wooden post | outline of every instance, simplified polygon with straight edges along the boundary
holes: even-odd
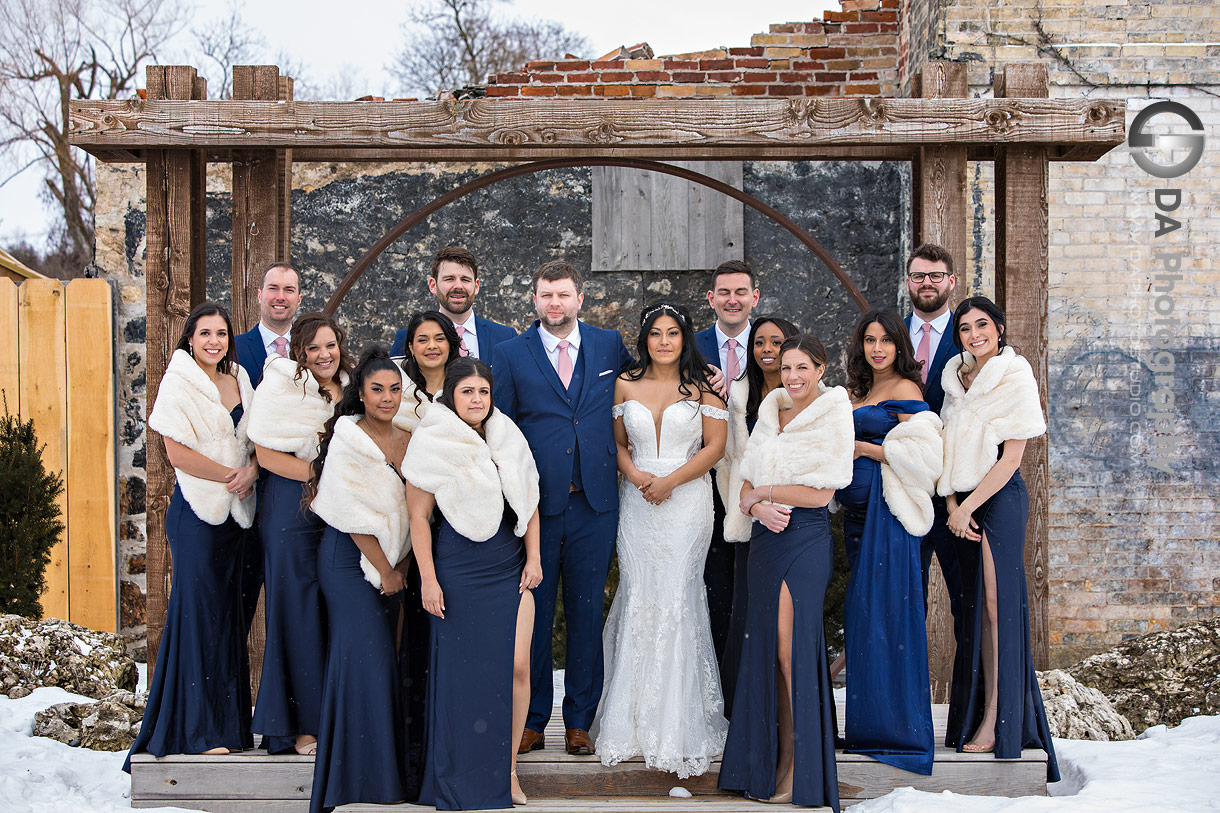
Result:
[[[196,150],[153,150],[147,154],[146,270],[146,415],[151,411],[166,365],[191,309],[205,298],[203,158]],[[175,479],[160,436],[149,430],[146,434],[146,533],[147,591],[146,614],[149,670],[154,668],[164,621],[169,591],[171,563],[165,536],[164,522]],[[148,100],[194,100],[207,86],[199,82],[194,68],[181,66],[149,66],[146,70],[147,96]]]
[[[921,147],[918,159],[914,162],[912,197],[915,222],[916,245],[931,242],[941,245],[952,254],[956,275],[962,277],[967,249],[966,150],[964,145],[940,144]],[[933,703],[948,702],[956,642],[948,594],[938,561],[934,556],[929,576],[927,617],[930,683]],[[960,98],[968,95],[966,64],[946,61],[931,61],[924,65],[914,86],[917,93],[925,98]],[[941,341],[951,341],[947,334]]]
[[[1017,145],[997,147],[995,159],[996,241],[995,295],[997,304],[1006,311],[1008,339],[1032,365],[1044,414],[1048,406],[1047,320],[1048,316],[1048,198],[1049,161],[1046,147]],[[1029,493],[1029,515],[1026,533],[1025,561],[1030,612],[1031,645],[1035,669],[1046,669],[1049,665],[1048,513],[1049,481],[1048,440],[1045,434],[1027,444],[1021,468]],[[1048,78],[1046,65],[1013,63],[995,75],[993,91],[996,98],[1048,98]]]
[[[261,273],[273,262],[289,262],[289,235],[291,215],[291,151],[283,149],[239,150],[234,156],[232,193],[233,203],[232,312],[235,330],[243,333],[259,321],[257,292],[261,285]],[[293,79],[280,75],[276,66],[234,66],[233,71],[233,99],[290,101],[293,93]],[[264,599],[260,595],[248,642],[252,697],[257,697],[266,637]]]

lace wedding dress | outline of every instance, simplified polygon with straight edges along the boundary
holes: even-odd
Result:
[[[592,729],[597,753],[607,766],[642,754],[649,768],[676,773],[681,779],[706,772],[712,757],[722,753],[727,731],[718,672],[710,630],[703,572],[712,532],[713,512],[710,478],[706,475],[676,488],[669,499],[659,505],[649,504],[635,485],[622,480],[617,545],[620,581],[604,630],[605,681],[601,702]],[[623,418],[637,468],[664,477],[688,461],[701,448],[703,415],[727,421],[726,410],[681,401],[663,410],[659,438],[651,411],[637,400],[614,406],[614,416]]]

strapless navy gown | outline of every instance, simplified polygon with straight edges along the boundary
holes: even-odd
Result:
[[[921,537],[911,535],[891,513],[883,497],[880,463],[863,455],[854,461],[853,482],[835,494],[844,509],[845,544],[851,572],[844,608],[847,681],[845,736],[848,752],[865,754],[887,764],[923,775],[932,774],[934,741],[928,673],[928,657],[920,555]],[[854,409],[855,440],[877,444],[899,423],[897,414],[915,414],[929,409],[921,400],[892,400]]]
[[[353,802],[389,804],[407,799],[408,772],[406,715],[402,698],[397,647],[402,595],[384,596],[364,578],[357,546],[350,535],[326,525],[319,548],[318,578],[327,609],[328,645],[310,812],[315,813]]]
[[[826,508],[793,508],[787,528],[777,535],[758,522],[753,525],[748,566],[749,598],[744,642],[731,720],[719,778],[720,789],[745,792],[752,797],[766,799],[774,794],[778,754],[776,730],[778,715],[776,651],[780,584],[786,582],[792,597],[794,613],[792,653],[793,726],[795,747],[793,802],[798,805],[827,806],[840,811],[834,745],[833,701],[823,633],[823,599],[833,571],[834,551]]]
[[[297,734],[317,735],[321,711],[322,680],[325,667],[326,621],[318,579],[318,548],[325,524],[302,503],[304,483],[267,471],[260,504],[258,527],[264,553],[266,638],[259,691],[252,726],[253,730],[264,735],[263,745],[270,754],[293,751]]]
[[[995,567],[998,637],[998,717],[995,730],[995,757],[1003,759],[1019,758],[1023,747],[1046,750],[1048,782],[1060,781],[1052,740],[1032,660],[1027,589],[1024,561],[1025,532],[1028,515],[1028,494],[1021,474],[1017,470],[1006,484],[972,514],[987,538]],[[981,542],[955,538],[963,591],[963,635],[956,652],[945,745],[961,752],[984,716],[986,697],[981,661],[982,615],[985,611]],[[959,503],[969,495],[958,494]]]
[[[122,769],[130,771],[130,754],[146,752],[158,757],[168,754],[195,754],[221,746],[236,751],[253,747],[250,723],[249,667],[241,593],[242,548],[246,532],[230,517],[215,527],[198,518],[176,485],[166,515],[166,535],[172,558],[172,575],[166,617],[141,728]],[[230,412],[235,427],[240,422],[244,410],[240,404]]]
[[[477,543],[459,534],[447,521],[441,521],[435,544],[436,575],[445,597],[445,619],[432,617],[433,658],[429,675],[429,715],[427,761],[419,802],[442,810],[511,809],[510,776],[512,752],[516,745],[511,737],[514,639],[521,596],[518,591],[524,560],[524,545],[513,533],[515,518],[506,507],[506,516],[494,537]]]

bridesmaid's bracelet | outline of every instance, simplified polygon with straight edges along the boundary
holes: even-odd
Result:
[[[773,502],[772,496],[774,487],[773,484],[769,486],[768,498],[768,502]]]

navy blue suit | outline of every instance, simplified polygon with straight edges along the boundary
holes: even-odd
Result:
[[[723,661],[732,621],[735,575],[737,568],[736,558],[748,554],[748,543],[740,544],[726,543],[723,536],[725,509],[718,489],[713,487],[713,530],[711,543],[705,562],[704,579],[709,609],[710,624],[717,661],[723,664],[722,669],[733,669],[734,665]],[[720,368],[721,364],[715,328],[715,324],[695,334],[696,349],[706,363]],[[726,696],[726,709],[731,705],[732,699]],[[713,470],[713,483],[718,474]],[[744,335],[748,338],[748,329]]]
[[[264,553],[258,528],[256,515],[256,524],[245,533],[242,572],[242,602],[247,634],[252,626],[264,580]],[[249,331],[237,335],[235,339],[238,364],[246,370],[253,387],[257,387],[261,381],[262,373],[268,355],[257,322]],[[257,487],[260,503],[265,479],[261,471]]]
[[[921,561],[925,608],[927,604],[929,572],[933,551],[937,556],[950,598],[950,607],[953,618],[955,641],[961,641],[961,581],[954,539],[947,526],[947,511],[944,497],[933,496],[934,520],[932,527],[921,543]],[[943,406],[944,392],[940,377],[947,362],[957,351],[952,336],[952,319],[941,337],[936,351],[929,364],[929,374],[925,385],[924,398],[932,411],[938,414]],[[913,315],[908,315],[904,321],[909,330]]]
[[[493,356],[494,347],[500,343],[511,339],[518,335],[512,327],[482,318],[476,314],[474,318],[475,322],[475,330],[479,359],[489,363]],[[390,352],[391,356],[406,356],[406,327],[396,333]]]
[[[533,592],[535,603],[534,645],[531,654],[531,702],[526,727],[542,733],[552,709],[552,634],[558,582],[562,576],[567,634],[564,716],[565,728],[589,729],[601,697],[603,672],[602,627],[604,589],[614,548],[618,517],[618,482],[612,412],[615,380],[632,361],[618,331],[598,329],[580,322],[580,348],[569,387],[565,388],[548,358],[536,322],[527,332],[495,346],[492,362],[495,406],[516,422],[530,445],[540,476],[541,558],[543,581]]]

